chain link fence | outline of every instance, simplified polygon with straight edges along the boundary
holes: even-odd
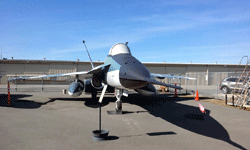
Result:
[[[178,76],[196,78],[196,80],[174,79],[170,78],[159,80],[160,81],[165,83],[174,85],[175,84],[182,87],[183,89],[178,91],[178,93],[188,93],[192,94],[192,93],[197,91],[198,90],[200,96],[209,97],[219,99],[224,99],[225,95],[223,94],[219,88],[220,83],[224,78],[229,77],[234,75],[235,77],[235,72],[189,72],[191,73],[181,74],[173,74],[171,75]],[[76,77],[70,76],[63,76],[65,77],[41,78],[37,79],[21,80],[14,81],[10,83],[11,85],[11,91],[17,92],[42,91],[54,92],[55,91],[62,91],[62,89],[67,89],[69,85],[75,78]],[[42,74],[32,74],[28,75],[20,74],[7,75],[7,76],[2,72],[1,71],[0,78],[1,84],[0,88],[0,92],[5,92],[7,89],[7,80],[10,78],[14,78],[22,76],[24,77],[31,76],[37,76]],[[174,89],[170,89],[169,88],[170,92],[174,92]],[[80,76],[80,80],[84,80],[85,79]],[[159,89],[159,86],[156,86],[156,89]]]
[[[170,75],[188,77],[192,78],[196,78],[196,80],[174,79],[166,79],[160,80],[161,82],[174,85],[175,83],[177,86],[181,86],[183,88],[182,90],[178,90],[178,93],[182,94],[187,93],[192,94],[198,90],[199,95],[201,96],[213,98],[218,99],[223,99],[225,98],[225,94],[222,93],[219,87],[220,85],[220,83],[224,78],[234,76],[240,76],[241,74],[242,73],[228,72],[189,72],[191,73],[181,74],[172,74]],[[174,89],[169,88],[168,90],[171,92],[174,92]],[[159,88],[159,86],[156,87]]]
[[[195,91],[197,91],[198,89],[199,95],[203,96],[208,97],[219,99],[223,99],[225,98],[225,94],[222,93],[219,87],[220,87],[220,83],[224,78],[234,76],[240,76],[241,74],[242,73],[228,72],[209,72],[211,73],[204,72],[201,72],[197,73],[186,73],[186,76],[196,78],[196,80],[186,80],[185,86],[186,90],[191,89],[192,89]]]
[[[62,89],[67,89],[69,85],[75,78],[71,76],[64,76],[60,77],[54,77],[40,78],[24,80],[19,80],[11,81],[10,84],[10,91],[13,92],[37,92],[41,91],[52,92],[62,91]],[[7,75],[7,76],[2,74],[1,77],[0,92],[6,91],[7,87],[7,80],[10,78],[25,77],[40,76],[41,74],[31,74],[27,75],[23,74],[17,74]],[[50,75],[48,74],[42,74],[44,75]]]

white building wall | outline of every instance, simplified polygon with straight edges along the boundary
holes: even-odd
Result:
[[[82,71],[86,71],[92,69],[92,68],[89,62],[83,62],[61,61],[43,61],[11,60],[0,60],[0,76],[3,76],[0,80],[0,84],[6,83],[8,76],[20,76],[27,75],[31,76],[35,75],[54,74],[58,74],[71,72]],[[209,72],[233,72],[237,69],[237,65],[230,65],[224,64],[226,65],[216,64],[181,64],[159,63],[142,63],[147,67],[150,72],[155,73],[166,74],[171,73],[178,74],[180,73],[183,77],[187,73],[200,72],[204,72],[205,76]],[[215,80],[213,76],[209,76],[208,84],[214,84]],[[103,64],[103,62],[94,62],[94,65],[97,66]],[[238,70],[244,70],[244,65],[239,66]],[[198,80],[199,84],[207,84],[202,80]],[[66,80],[66,77],[59,77],[58,80]],[[220,78],[223,78],[223,76],[227,76],[227,74],[219,74]],[[196,77],[195,75],[188,75],[191,77]],[[201,76],[197,77],[203,79],[205,77]],[[185,84],[185,81],[183,79],[182,84]],[[197,82],[195,81],[188,81],[191,82]]]
[[[48,64],[25,64],[24,67],[24,74],[34,74],[32,73],[37,74],[41,74],[39,75],[44,74],[48,74],[50,70],[50,65]]]

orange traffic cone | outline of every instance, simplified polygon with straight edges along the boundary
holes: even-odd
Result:
[[[199,98],[198,89],[196,93],[195,101],[199,101]]]

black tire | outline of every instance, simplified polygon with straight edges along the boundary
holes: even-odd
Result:
[[[229,92],[228,87],[224,86],[223,86],[221,90],[222,93],[224,94],[228,94]]]

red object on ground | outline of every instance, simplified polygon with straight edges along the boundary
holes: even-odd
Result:
[[[201,112],[206,114],[205,108],[199,103],[198,102],[199,108]]]
[[[198,89],[196,93],[195,101],[199,101],[199,98]]]
[[[177,94],[177,89],[175,88],[175,93],[174,97],[178,97]],[[175,85],[176,87],[177,83],[175,83]]]

